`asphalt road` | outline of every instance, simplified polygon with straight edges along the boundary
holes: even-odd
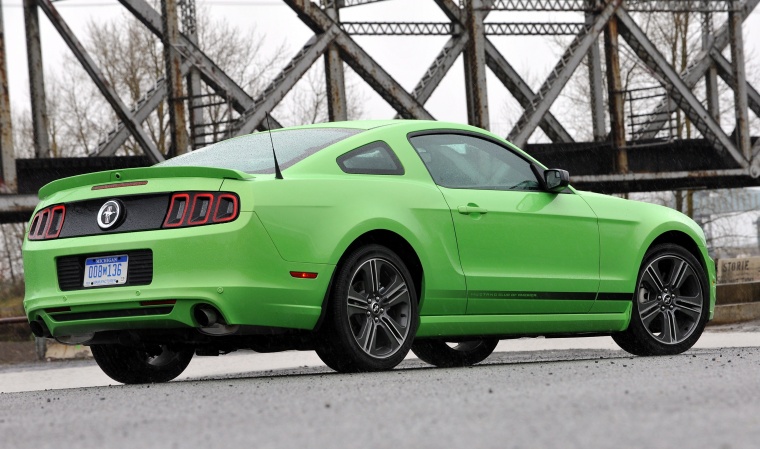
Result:
[[[460,369],[435,369],[410,359],[392,372],[346,375],[336,374],[321,366],[212,376],[147,386],[104,386],[0,394],[0,448],[224,448],[487,448],[732,448],[760,448],[760,347],[739,348],[701,348],[675,357],[633,358],[618,350],[585,349],[495,353],[483,365]]]

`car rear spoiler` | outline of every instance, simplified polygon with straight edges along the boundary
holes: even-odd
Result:
[[[253,175],[236,170],[220,168],[204,167],[174,166],[176,167],[148,167],[121,169],[91,173],[60,179],[46,184],[39,190],[38,197],[43,199],[57,192],[83,186],[134,181],[159,178],[206,178],[229,179],[246,179],[253,178]]]

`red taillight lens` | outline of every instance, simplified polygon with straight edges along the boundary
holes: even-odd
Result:
[[[163,224],[164,228],[184,227],[229,222],[235,220],[239,213],[239,199],[237,195],[230,193],[206,192],[184,192],[172,194],[168,211]]]
[[[29,235],[30,239],[33,235],[36,235],[39,226],[41,221],[39,212],[34,217],[32,221],[32,223],[29,230]]]
[[[236,196],[224,193],[219,195],[214,213],[213,220],[215,223],[219,223],[231,221],[237,217],[239,204]]]
[[[56,205],[41,210],[33,217],[28,236],[29,240],[35,240],[54,239],[59,237],[64,222],[66,210],[65,205]]]
[[[214,195],[206,193],[196,193],[193,199],[193,205],[188,223],[189,226],[206,224],[210,217],[214,200]]]
[[[53,239],[58,237],[61,231],[63,224],[65,216],[66,209],[63,205],[59,205],[51,208],[50,217],[50,222],[47,229],[45,233],[45,239]]]
[[[190,197],[189,194],[183,193],[173,194],[171,200],[169,210],[164,222],[163,227],[180,227],[184,221],[190,201]]]

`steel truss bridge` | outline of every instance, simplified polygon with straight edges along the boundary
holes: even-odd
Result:
[[[486,71],[490,70],[524,109],[520,118],[506,137],[549,165],[567,168],[573,175],[573,184],[585,189],[612,192],[760,186],[760,139],[749,137],[749,110],[760,117],[760,93],[746,81],[742,24],[760,0],[432,0],[446,14],[446,22],[341,22],[341,10],[386,0],[283,0],[314,33],[263,91],[254,98],[231,79],[196,43],[195,0],[161,0],[159,12],[145,0],[117,0],[163,43],[167,72],[136,105],[126,104],[105,79],[102,71],[63,19],[51,0],[23,0],[30,79],[35,159],[14,159],[2,27],[2,9],[0,4],[0,143],[4,194],[0,195],[0,222],[25,221],[36,203],[35,191],[46,182],[59,177],[98,170],[142,166],[213,143],[203,109],[223,103],[230,106],[229,120],[221,124],[227,137],[280,126],[275,117],[265,118],[318,59],[324,58],[330,120],[345,120],[347,114],[343,62],[349,66],[395,110],[398,118],[433,119],[425,104],[460,55],[464,60],[468,123],[489,129]],[[49,158],[50,151],[39,25],[39,11],[47,17],[121,120],[96,148],[89,148],[90,158]],[[447,41],[412,91],[407,91],[353,39],[357,35],[425,35],[448,36]],[[687,69],[680,72],[671,65],[631,15],[663,12],[699,12],[703,17],[701,51]],[[489,38],[494,35],[566,35],[575,36],[539,89],[534,92]],[[588,70],[593,142],[577,142],[550,110],[575,71]],[[619,44],[621,37],[658,85],[625,93],[621,84]],[[578,22],[485,22],[491,11],[542,11],[577,12]],[[172,140],[167,154],[162,154],[149,138],[142,122],[165,100],[168,104]],[[724,131],[719,121],[718,77],[733,91],[735,122],[731,134]],[[673,136],[672,124],[676,110],[689,120],[701,138],[684,141]],[[143,156],[119,157],[114,154],[131,137],[142,150]],[[552,143],[527,144],[537,127],[542,130]],[[634,100],[654,97],[657,104],[644,111],[633,107]],[[707,93],[702,101],[693,88],[704,79]],[[205,84],[214,94],[200,95]],[[606,63],[606,77],[602,76],[602,56]],[[713,17],[723,25],[713,30]],[[730,46],[730,61],[722,54]]]

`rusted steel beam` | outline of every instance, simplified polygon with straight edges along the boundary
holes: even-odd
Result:
[[[330,121],[343,121],[348,119],[347,110],[347,103],[343,62],[340,56],[340,49],[334,44],[330,44],[324,54],[325,76],[327,94],[328,114]],[[325,6],[325,12],[335,23],[340,23],[338,4],[333,2]]]
[[[167,85],[169,119],[171,142],[166,155],[170,157],[186,153],[188,149],[188,137],[185,118],[183,78],[181,67],[182,58],[177,48],[179,41],[179,25],[177,0],[161,0],[163,37],[162,41],[165,66],[165,73]]]
[[[36,194],[10,194],[6,195],[0,195],[0,210],[7,211],[27,211],[31,212],[35,208],[38,203],[39,199]]]
[[[141,123],[145,121],[158,107],[167,97],[167,88],[165,78],[162,78],[149,90],[147,95],[140,99],[134,107],[134,117],[136,122]],[[90,155],[99,156],[113,156],[120,147],[126,142],[130,135],[123,123],[119,122],[108,134],[105,140],[99,143],[98,148]],[[191,66],[189,61],[185,60],[182,66],[183,74],[188,74]]]
[[[461,35],[451,37],[444,46],[416,86],[412,94],[420,103],[425,104],[452,66],[458,57],[464,50],[464,48],[469,38],[465,33]]]
[[[705,93],[707,101],[707,107],[708,111],[715,121],[720,125],[720,111],[719,94],[717,82],[717,70],[714,63],[710,65],[705,74]],[[702,13],[701,40],[701,50],[704,52],[709,52],[712,46],[712,36],[713,32],[712,13],[706,12]]]
[[[438,5],[451,22],[455,22],[461,24],[464,22],[463,12],[457,3],[453,0],[434,0]]]
[[[188,114],[191,146],[193,150],[203,147],[206,143],[205,135],[206,133],[204,116],[203,111],[202,90],[200,73],[197,68],[193,67],[186,71],[184,65],[187,64],[187,60],[183,60],[183,73],[185,76],[188,101]],[[195,0],[178,0],[181,15],[182,30],[188,39],[197,45],[198,41],[197,36],[196,15]]]
[[[750,148],[749,121],[747,95],[747,87],[744,54],[744,48],[742,32],[742,18],[741,13],[731,10],[728,14],[728,22],[731,53],[731,63],[733,75],[736,81],[734,88],[733,87],[737,135],[736,140],[737,149],[743,154],[746,159],[751,159]]]
[[[333,42],[340,48],[341,58],[361,77],[387,102],[404,118],[433,119],[432,115],[387,72],[372,58],[346,33],[338,28],[338,33]],[[322,33],[337,25],[315,4],[309,0],[283,0],[286,4],[297,13],[303,22],[318,34]]]
[[[483,0],[468,0],[466,10],[466,31],[469,37],[464,53],[465,86],[469,124],[488,130],[490,126],[486,76],[485,38],[484,17],[483,11],[485,4]]]
[[[146,155],[154,162],[164,161],[164,156],[158,151],[141,125],[135,121],[133,115],[126,106],[89,55],[82,44],[73,33],[49,0],[39,0],[39,5],[75,56],[118,116],[128,129]]]
[[[706,189],[747,187],[760,185],[759,179],[751,177],[746,169],[731,169],[729,170],[713,170],[643,173],[616,174],[612,175],[572,176],[571,184],[579,189],[608,193],[619,193],[689,189]]]
[[[536,95],[518,73],[492,43],[489,39],[485,39],[486,45],[485,49],[487,65],[523,108],[527,108],[536,100]],[[538,124],[552,142],[573,142],[573,139],[551,112],[547,111]],[[453,0],[434,0],[450,20],[462,27],[464,13]],[[460,37],[469,37],[466,33]],[[489,12],[485,10],[484,14]]]
[[[691,90],[628,13],[622,10],[616,12],[620,28],[620,33],[632,49],[645,65],[662,80],[669,95],[704,137],[713,144],[716,151],[727,151],[741,167],[749,168],[749,161],[713,119]]]
[[[0,187],[6,192],[15,192],[17,188],[15,157],[12,128],[8,83],[4,33],[4,24],[2,6],[2,1],[0,1],[0,178]]]
[[[253,106],[241,116],[233,126],[235,136],[250,133],[259,127],[265,120],[266,114],[276,106],[293,87],[296,83],[325,52],[328,46],[340,31],[337,25],[333,24],[325,32],[312,37],[302,49],[255,100]]]
[[[200,71],[203,81],[209,86],[220,96],[229,99],[236,112],[243,114],[250,110],[254,107],[254,100],[190,39],[180,33],[179,41],[183,55],[186,59],[191,60],[194,66]],[[117,0],[157,37],[163,40],[162,21],[161,15],[148,3],[144,0]],[[278,128],[282,127],[276,119],[270,115],[272,128]],[[256,128],[266,129],[265,123],[260,123]]]
[[[350,35],[381,36],[425,36],[458,35],[461,31],[460,27],[451,22],[342,22],[340,27]],[[483,31],[485,35],[508,36],[574,35],[578,34],[584,27],[584,23],[558,22],[489,22],[483,24]],[[485,15],[489,10],[480,10],[481,15]]]
[[[584,58],[593,43],[597,42],[598,36],[605,27],[610,18],[620,6],[623,0],[611,0],[597,16],[593,24],[575,38],[563,55],[540,89],[536,99],[524,112],[507,138],[519,147],[524,146],[561,91]]]
[[[338,6],[338,7],[342,8],[367,4],[379,2],[384,0],[335,0]]]
[[[486,40],[486,58],[488,66],[491,70],[523,108],[528,108],[532,103],[536,101],[536,95],[531,89],[528,84],[508,62],[504,56],[497,50],[490,40]],[[555,143],[562,143],[575,142],[569,133],[550,111],[548,110],[538,125],[551,141]]]
[[[618,27],[617,20],[614,15],[608,22],[604,34],[604,42],[607,78],[608,100],[611,135],[611,141],[616,152],[616,172],[621,173],[628,173],[628,160],[626,147],[624,103],[624,96],[620,73]]]
[[[713,49],[710,53],[710,55],[715,63],[715,67],[717,72],[730,88],[734,89],[737,84],[737,82],[733,72],[731,63],[719,52]],[[748,81],[746,84],[748,107],[760,118],[760,94]]]
[[[713,11],[724,12],[732,8],[732,0],[630,0],[626,2],[625,7],[628,11],[645,12],[694,12]],[[589,11],[594,8],[583,0],[494,0],[492,9],[498,10],[515,11]]]
[[[33,133],[33,141],[36,158],[50,157],[50,148],[48,132],[48,117],[44,81],[44,69],[42,61],[39,20],[37,8],[37,0],[23,0],[26,32],[26,39],[30,89]]]
[[[590,105],[593,135],[594,141],[601,141],[605,140],[607,136],[605,122],[604,104],[603,83],[601,57],[598,41],[592,44],[587,55],[588,60]],[[595,14],[591,12],[586,12],[585,16],[587,25],[589,26],[594,23]],[[587,0],[590,7],[596,4],[596,0]]]
[[[660,179],[696,178],[705,178],[721,176],[747,176],[747,171],[743,169],[730,169],[726,170],[702,170],[690,171],[668,172],[644,173],[611,174],[601,175],[594,175],[574,176],[572,180],[582,182],[624,181],[662,180]]]
[[[668,120],[671,114],[676,108],[675,102],[669,98],[665,98],[652,109],[650,114],[651,118],[648,124],[643,127],[642,131],[635,136],[635,140],[644,140],[654,138]],[[713,64],[708,51],[703,51],[684,71],[679,74],[686,88],[693,89]],[[712,38],[712,48],[720,52],[729,44],[729,35],[727,23],[719,28]],[[746,20],[749,15],[757,6],[760,2],[760,0],[745,0],[739,9],[741,13],[742,20]]]

